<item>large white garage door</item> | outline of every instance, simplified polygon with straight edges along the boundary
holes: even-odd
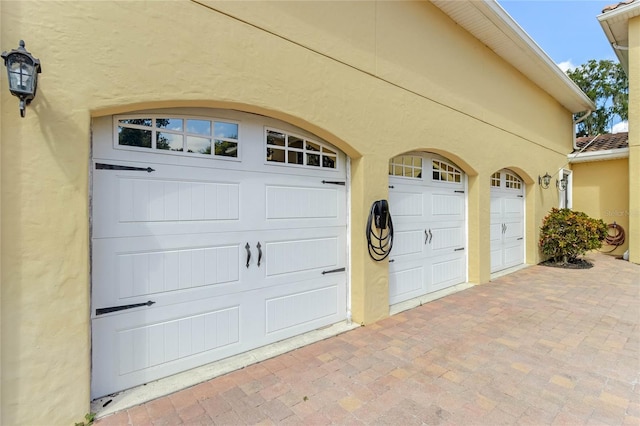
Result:
[[[389,288],[390,305],[452,286],[466,281],[467,266],[466,247],[467,241],[465,219],[466,202],[464,173],[452,163],[432,154],[413,154],[396,157],[390,161],[389,195],[389,208],[394,224],[394,243],[389,262]]]
[[[92,398],[99,397],[346,319],[346,164],[344,154],[294,127],[272,119],[230,111],[194,110],[168,115],[160,113],[94,119],[94,139],[92,201]]]
[[[508,170],[503,170],[493,174],[491,178],[491,226],[490,230],[491,258],[491,272],[495,272],[519,265],[524,263],[524,184],[520,178]]]

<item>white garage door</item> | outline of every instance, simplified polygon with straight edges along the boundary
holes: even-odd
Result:
[[[346,162],[343,154],[312,136],[276,120],[230,111],[194,110],[168,115],[162,113],[94,119],[93,191],[92,198],[92,398],[96,398],[346,319]]]
[[[491,272],[495,272],[519,265],[524,263],[524,184],[518,176],[507,170],[502,170],[493,174],[491,178],[491,226],[490,230],[491,250]]]
[[[394,224],[394,243],[389,262],[389,289],[390,305],[430,293],[466,281],[467,261],[465,249],[467,240],[465,222],[466,199],[465,190],[465,175],[459,168],[446,160],[432,154],[413,154],[396,157],[390,161],[389,196],[389,208]]]

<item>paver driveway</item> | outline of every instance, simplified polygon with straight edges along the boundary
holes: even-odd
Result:
[[[589,256],[596,266],[588,270],[570,270],[533,266],[380,321],[313,344],[99,420],[96,425],[197,424],[386,424],[401,425],[420,424],[485,425],[508,424],[583,424],[640,425],[640,266],[599,254]]]

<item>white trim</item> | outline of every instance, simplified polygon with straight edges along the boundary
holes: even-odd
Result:
[[[352,289],[352,277],[353,273],[352,262],[352,242],[351,238],[352,224],[352,220],[351,185],[351,160],[349,156],[345,154],[346,182],[346,190],[347,212],[346,249],[347,250],[346,257],[347,266],[346,281],[346,295],[347,299],[346,304],[347,311],[346,316],[346,324],[350,326],[352,323],[352,297],[351,293]]]
[[[628,46],[624,45],[628,42],[628,23],[630,19],[640,16],[640,2],[637,1],[626,5],[620,5],[614,9],[603,13],[597,16],[599,22],[607,39],[611,45],[614,52],[618,58],[624,70],[629,73],[629,59]]]
[[[620,159],[629,157],[629,148],[620,148],[616,149],[604,150],[599,151],[589,152],[585,152],[574,154],[568,154],[567,157],[570,164],[577,163],[611,160]]]
[[[563,179],[566,174],[567,180],[567,187],[563,192],[558,186],[559,208],[572,208],[572,190],[573,178],[572,171],[564,168],[559,170],[558,176],[558,180]]]
[[[620,5],[614,9],[608,11],[600,14],[596,17],[600,22],[613,21],[627,21],[630,19],[640,15],[640,3],[635,2],[628,4],[624,5]]]

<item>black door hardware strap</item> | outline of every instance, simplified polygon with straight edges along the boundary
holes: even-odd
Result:
[[[330,181],[322,180],[322,183],[325,184],[330,184],[346,186],[346,182],[336,181]]]
[[[147,168],[127,166],[107,164],[103,163],[96,163],[96,169],[111,170],[134,171],[145,171],[149,173],[150,173],[156,170],[148,166]]]
[[[96,309],[96,315],[100,315],[108,313],[120,311],[144,306],[151,306],[157,302],[150,300],[148,302],[128,305],[115,306],[106,308],[100,308]]]
[[[323,275],[327,274],[332,273],[342,272],[346,270],[346,268],[344,267],[340,268],[338,268],[336,269],[323,271],[322,274]]]

